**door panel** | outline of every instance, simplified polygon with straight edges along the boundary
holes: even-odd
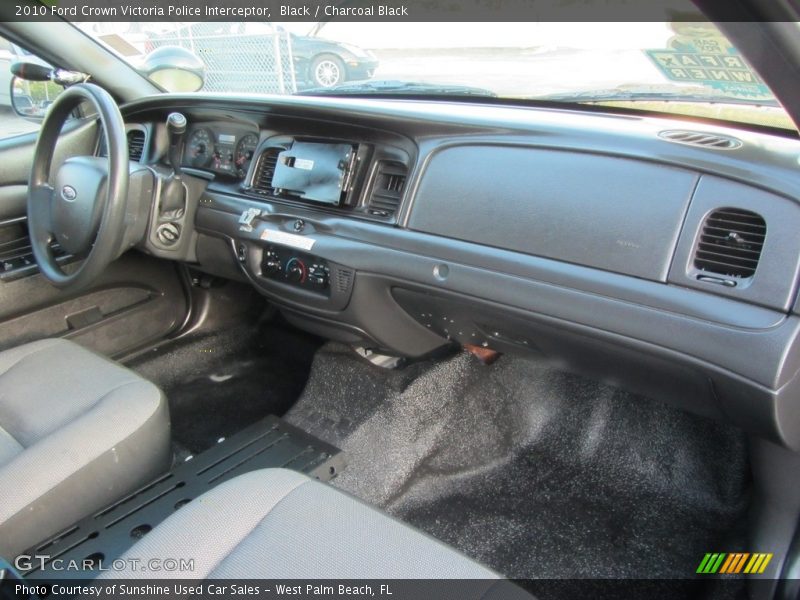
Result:
[[[15,217],[0,222],[0,279],[2,279],[7,272],[9,277],[13,276],[13,272],[24,267],[26,258],[30,253],[30,244],[26,225],[26,221],[24,217]]]
[[[21,185],[26,186],[29,178],[34,147],[37,139],[38,133],[34,132],[21,135],[0,139],[0,187]],[[69,120],[64,126],[53,157],[51,172],[55,173],[64,160],[72,156],[93,154],[97,144],[98,126],[94,118],[82,118]]]
[[[0,221],[0,281],[8,282],[32,275],[38,272],[38,268],[35,262],[31,247],[27,226],[27,220],[25,216],[19,216]],[[53,255],[63,264],[70,262],[72,258],[64,254],[57,244],[51,244]]]
[[[0,173],[0,281],[7,282],[34,274],[37,270],[28,239],[26,220],[27,180],[30,173],[36,134],[25,134],[0,141],[0,164],[4,165]],[[55,173],[64,160],[71,156],[92,154],[96,145],[97,125],[89,121],[80,122],[76,120],[67,124],[60,140],[57,145],[51,172]],[[57,258],[62,257],[64,253],[55,245],[52,252]],[[64,257],[62,262],[68,262],[70,257]]]
[[[0,273],[0,350],[47,337],[63,337],[71,339],[103,354],[116,358],[156,343],[176,330],[185,321],[189,305],[177,266],[173,263],[153,258],[136,251],[130,251],[109,266],[106,271],[90,288],[76,292],[55,288],[39,274],[31,252],[27,229],[26,208],[27,182],[31,166],[36,136],[27,134],[0,140]],[[93,154],[97,139],[97,127],[94,121],[75,121],[67,124],[57,147],[52,173],[68,156]],[[65,271],[76,266],[69,264],[70,257],[64,257]]]
[[[66,337],[108,356],[118,358],[133,351],[156,343],[176,330],[185,320],[189,307],[188,301],[175,264],[148,256],[136,251],[130,251],[109,266],[92,287],[77,294],[55,288],[37,273],[33,275],[10,281],[0,281],[0,350],[47,337]]]
[[[0,223],[26,215],[26,205],[27,185],[23,184],[4,184],[1,182],[7,179],[7,174],[0,172]],[[1,157],[3,152],[0,152]]]

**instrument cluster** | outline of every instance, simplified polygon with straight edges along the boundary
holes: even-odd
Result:
[[[184,166],[212,171],[216,173],[233,177],[239,180],[243,180],[247,174],[259,141],[259,132],[245,130],[241,128],[224,125],[205,125],[192,128],[188,133],[184,153]]]

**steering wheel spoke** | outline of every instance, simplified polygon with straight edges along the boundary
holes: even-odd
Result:
[[[49,184],[32,185],[29,189],[28,216],[29,233],[31,237],[36,236],[38,241],[43,244],[48,244],[53,240],[52,223],[52,207],[55,191]]]

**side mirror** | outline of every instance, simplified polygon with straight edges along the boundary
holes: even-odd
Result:
[[[52,68],[48,66],[31,62],[14,62],[10,68],[12,75],[9,93],[12,108],[17,115],[26,119],[37,120],[43,118],[44,111],[40,110],[39,101],[34,96],[40,87],[44,89],[44,83],[50,80]]]
[[[205,81],[205,66],[201,59],[187,49],[177,46],[163,46],[150,52],[144,59],[141,70],[149,79],[169,92],[193,92],[201,89]]]
[[[51,81],[54,70],[49,66],[37,63],[29,62],[16,62],[11,65],[10,70],[14,76],[22,80],[40,82]]]
[[[12,75],[9,92],[11,107],[18,116],[31,120],[42,120],[50,105],[66,86],[82,81],[88,78],[85,74],[58,69],[54,69],[48,65],[31,62],[14,62],[10,68]]]
[[[43,86],[33,86],[27,81],[15,76],[11,78],[9,94],[11,107],[16,114],[21,117],[30,120],[42,120],[47,109],[41,103],[42,101],[36,99],[38,96],[36,88]]]

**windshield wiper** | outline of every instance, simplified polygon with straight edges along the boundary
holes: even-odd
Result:
[[[762,99],[757,100],[698,93],[690,93],[680,90],[669,91],[633,90],[615,90],[590,90],[551,94],[540,96],[531,97],[532,100],[562,102],[586,103],[618,101],[644,102],[651,101],[666,101],[725,104],[737,104],[753,106],[765,106],[776,107],[780,106],[776,100]]]
[[[300,91],[297,95],[329,95],[334,96],[355,95],[436,95],[496,97],[494,92],[481,88],[467,86],[435,84],[394,80],[367,80],[348,83],[326,88],[316,88]]]

